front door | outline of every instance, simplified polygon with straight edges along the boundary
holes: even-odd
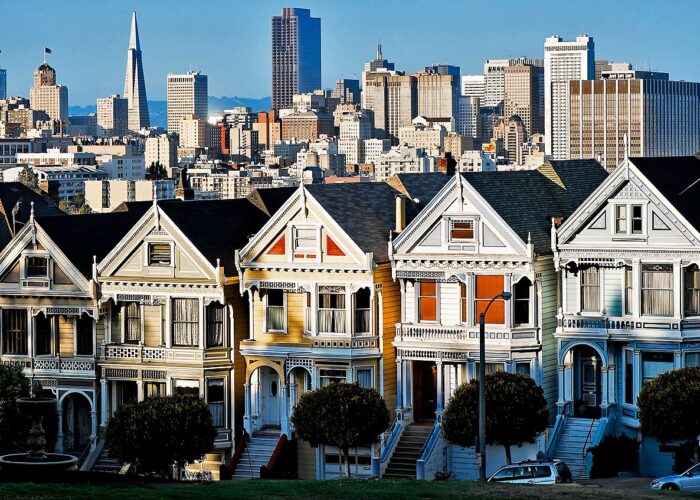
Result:
[[[578,359],[577,376],[578,380],[576,394],[577,401],[575,411],[576,416],[590,418],[599,418],[600,414],[601,384],[601,379],[600,375],[601,363],[598,356],[591,349],[585,348],[578,353]]]
[[[415,361],[413,365],[413,409],[415,421],[434,420],[437,401],[437,368],[434,363],[425,361]]]
[[[279,375],[273,369],[266,367],[261,367],[260,385],[261,411],[261,428],[270,427],[280,427],[280,394]]]

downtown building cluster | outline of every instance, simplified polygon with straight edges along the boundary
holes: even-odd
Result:
[[[98,99],[94,116],[68,116],[68,91],[46,61],[37,68],[29,99],[4,96],[5,70],[0,70],[0,354],[1,362],[16,363],[54,392],[59,403],[59,448],[80,454],[83,469],[112,468],[101,432],[112,414],[124,403],[183,392],[205,399],[218,432],[214,451],[187,471],[211,470],[215,477],[248,478],[275,467],[273,451],[290,441],[297,477],[320,479],[341,476],[344,464],[339,450],[298,441],[290,419],[301,394],[343,380],[379,390],[393,413],[392,426],[376,443],[353,451],[353,475],[429,479],[442,472],[467,480],[478,475],[476,450],[449,445],[440,433],[441,414],[458,385],[476,379],[479,366],[531,376],[543,389],[552,416],[549,430],[514,452],[514,460],[543,456],[565,460],[577,478],[589,475],[591,462],[586,450],[610,434],[640,437],[640,471],[649,475],[664,471],[674,450],[640,433],[636,399],[643,384],[665,370],[700,365],[700,218],[694,202],[700,173],[700,89],[697,83],[669,80],[669,74],[596,59],[593,37],[546,37],[542,58],[488,59],[481,75],[463,75],[456,65],[433,64],[411,73],[396,68],[380,47],[357,79],[338,79],[333,90],[321,87],[321,22],[306,9],[286,8],[272,19],[272,109],[210,109],[207,74],[191,71],[167,75],[167,127],[151,126],[136,15],[132,15],[123,93]],[[511,301],[496,301],[486,318],[486,359],[480,359],[478,317],[486,302],[502,290],[513,293]],[[488,450],[490,472],[505,462],[500,448]],[[28,174],[37,176],[33,189],[26,188]]]

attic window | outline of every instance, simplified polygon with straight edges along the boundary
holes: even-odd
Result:
[[[151,266],[169,266],[171,263],[171,246],[167,243],[149,243],[148,248],[148,264]]]
[[[470,241],[474,240],[474,220],[450,220],[450,241]]]
[[[33,256],[31,257],[27,257],[26,264],[26,276],[29,278],[48,278],[48,257],[39,257]]]

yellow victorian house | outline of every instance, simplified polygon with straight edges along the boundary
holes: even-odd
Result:
[[[266,463],[279,440],[295,437],[289,421],[291,413],[301,393],[335,382],[356,382],[363,386],[376,388],[384,397],[390,409],[396,406],[396,362],[392,343],[401,308],[400,290],[392,277],[388,248],[390,240],[432,197],[444,185],[445,175],[407,176],[392,179],[392,183],[374,183],[301,186],[238,254],[241,291],[248,296],[250,307],[249,337],[240,343],[240,351],[245,360],[244,427],[250,436],[247,453],[243,453],[235,472],[236,477],[256,476],[260,466]],[[305,443],[297,443],[298,476],[302,478],[324,478],[339,474],[344,464],[338,450],[324,447],[313,450]],[[351,467],[355,474],[370,474],[373,448],[356,449]]]

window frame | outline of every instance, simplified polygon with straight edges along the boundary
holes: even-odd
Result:
[[[126,344],[140,344],[144,339],[143,324],[144,316],[141,303],[136,301],[126,301],[122,307],[123,311],[123,321],[122,319],[123,330],[122,341]],[[138,339],[130,338],[130,327],[131,321],[138,324],[139,331],[138,334]],[[138,312],[138,316],[130,316],[129,309],[132,305]]]
[[[24,259],[24,277],[27,279],[50,279],[50,259],[48,255],[30,254],[25,254]],[[38,267],[35,265],[31,265],[30,262],[33,259],[41,259],[45,261],[44,269],[46,271],[42,274],[34,274],[30,273],[30,269]]]
[[[439,311],[439,296],[440,292],[438,280],[418,280],[416,282],[417,286],[415,291],[416,299],[416,318],[418,319],[418,323],[427,323],[434,324],[439,323],[440,314]],[[423,319],[423,300],[430,300],[431,298],[434,302],[433,319]],[[434,287],[434,291],[433,295],[423,295],[423,287],[427,284],[432,284]]]
[[[264,298],[264,333],[279,333],[286,334],[288,325],[287,310],[287,292],[283,289],[267,289]],[[269,312],[269,308],[271,307],[282,307],[283,311],[283,325],[282,329],[270,329]],[[282,306],[275,305],[271,306],[269,304],[269,293],[272,291],[279,291],[282,295]]]
[[[3,308],[0,312],[2,323],[0,331],[2,337],[1,352],[3,355],[18,356],[27,356],[29,353],[29,325],[28,310],[19,308]],[[20,319],[19,323],[23,322],[20,318],[24,317],[24,330],[18,329],[17,328],[13,329],[13,335],[18,337],[14,339],[14,343],[18,345],[23,344],[24,350],[22,351],[10,351],[6,349],[8,345],[9,332],[7,330],[7,326],[9,323],[6,317],[6,314],[14,314],[18,317],[14,319]]]
[[[365,387],[360,384],[358,376],[359,372],[363,371],[368,371],[370,374],[370,380],[371,384],[368,388],[375,388],[374,367],[369,365],[363,365],[361,366],[357,366],[353,368],[353,381],[358,383],[361,387]]]
[[[667,318],[674,317],[675,311],[675,266],[671,263],[647,262],[641,264],[641,275],[639,297],[640,295],[640,316],[649,317],[658,317]],[[652,266],[666,266],[670,267],[671,282],[671,288],[657,288],[645,287],[644,282],[645,267],[650,267]],[[645,311],[645,291],[663,291],[670,292],[671,300],[670,299],[671,310],[669,314],[661,314]],[[652,270],[647,272],[662,272],[667,273],[670,271],[656,271]]]
[[[453,242],[475,242],[477,238],[477,221],[473,218],[462,218],[457,217],[448,219],[448,241]],[[471,231],[471,237],[454,237],[454,231]],[[467,224],[467,223],[471,225],[471,229],[458,229],[454,226],[458,224]]]
[[[195,297],[172,297],[171,300],[170,328],[171,342],[172,347],[177,348],[199,348],[202,333],[201,330],[201,322],[200,299]],[[190,301],[196,304],[196,320],[176,320],[175,316],[177,311],[176,305],[176,301]],[[193,342],[186,344],[176,342],[176,324],[192,325],[196,325],[196,333]]]
[[[347,382],[347,368],[341,367],[325,366],[327,367],[318,367],[318,374],[319,382],[318,387],[321,388],[333,383]],[[340,371],[344,372],[344,376],[342,378],[339,374]],[[330,374],[330,372],[339,372],[335,374]],[[331,381],[324,383],[324,380]]]
[[[373,332],[372,311],[372,290],[368,287],[362,287],[352,294],[353,307],[352,316],[353,323],[352,327],[353,331],[353,335],[360,336],[371,336]],[[359,315],[360,312],[367,314],[368,318],[367,322],[368,326],[368,331],[358,331]],[[362,290],[367,292],[368,307],[358,307],[358,295]]]
[[[515,327],[524,327],[533,325],[532,297],[533,289],[533,282],[527,277],[522,277],[518,282],[511,284],[512,296],[513,305],[512,303],[513,325]],[[527,305],[526,312],[527,310],[527,322],[518,321],[518,305],[522,303],[526,303]],[[529,284],[527,287],[527,298],[521,298],[518,292],[520,288],[524,288],[524,283],[526,280]]]
[[[474,316],[474,321],[477,326],[480,321],[480,303],[484,303],[488,304],[494,297],[495,295],[488,297],[479,297],[479,279],[496,278],[500,278],[502,281],[501,292],[505,291],[506,285],[505,275],[499,274],[474,274],[474,296],[473,300]],[[503,298],[499,298],[494,301],[485,317],[485,324],[506,327],[508,320],[506,312],[506,302]],[[502,322],[495,322],[489,321],[489,316],[499,314],[493,306],[498,303],[502,310],[503,317]]]
[[[634,267],[626,265],[622,267],[623,277],[623,305],[622,310],[623,316],[634,316],[634,299],[635,295],[634,290]]]
[[[205,348],[225,347],[226,346],[228,311],[226,304],[222,304],[218,301],[214,301],[204,307],[205,321]],[[217,326],[221,328],[221,342],[217,344],[210,343],[210,337],[212,333],[212,326]],[[212,310],[221,310],[221,320],[216,319],[212,322]]]
[[[218,426],[213,413],[209,410],[212,415],[212,422],[215,428],[219,429],[227,427],[227,385],[226,377],[222,376],[214,376],[210,377],[205,377],[204,390],[205,391],[204,398],[208,409],[211,404],[221,404],[221,422]],[[222,397],[221,401],[210,401],[210,383],[211,381],[221,382]]]
[[[317,307],[316,309],[318,334],[329,335],[347,335],[348,325],[348,297],[346,288],[342,287],[337,290],[333,289],[337,287],[322,287],[317,288]],[[342,331],[327,331],[322,329],[321,324],[321,313],[322,313],[330,312],[333,319],[332,324],[336,325],[335,316],[336,313],[342,313]],[[342,307],[322,307],[322,296],[342,297]]]
[[[602,267],[596,265],[590,265],[578,271],[579,281],[579,309],[581,313],[596,314],[601,313],[602,309],[601,291],[602,291],[601,283],[603,279]],[[584,294],[583,292],[585,288],[597,288],[598,291],[597,298],[598,303],[596,309],[587,305],[584,300]],[[584,272],[590,269],[596,269],[597,284],[593,285],[588,283],[584,283]]]
[[[696,317],[700,316],[700,266],[693,264],[682,268],[683,272],[683,317]],[[688,292],[696,296],[695,301],[698,305],[698,310],[689,312],[688,304],[689,300]],[[687,278],[689,273],[693,273],[697,275],[695,281],[697,285],[693,287],[689,287]]]
[[[174,264],[173,253],[173,246],[170,242],[152,241],[146,243],[146,262],[148,267],[172,267]],[[154,255],[160,255],[161,259],[165,254],[164,252],[157,253],[153,252],[154,248],[158,246],[163,247],[168,246],[168,256],[167,261],[161,260],[154,260]]]

